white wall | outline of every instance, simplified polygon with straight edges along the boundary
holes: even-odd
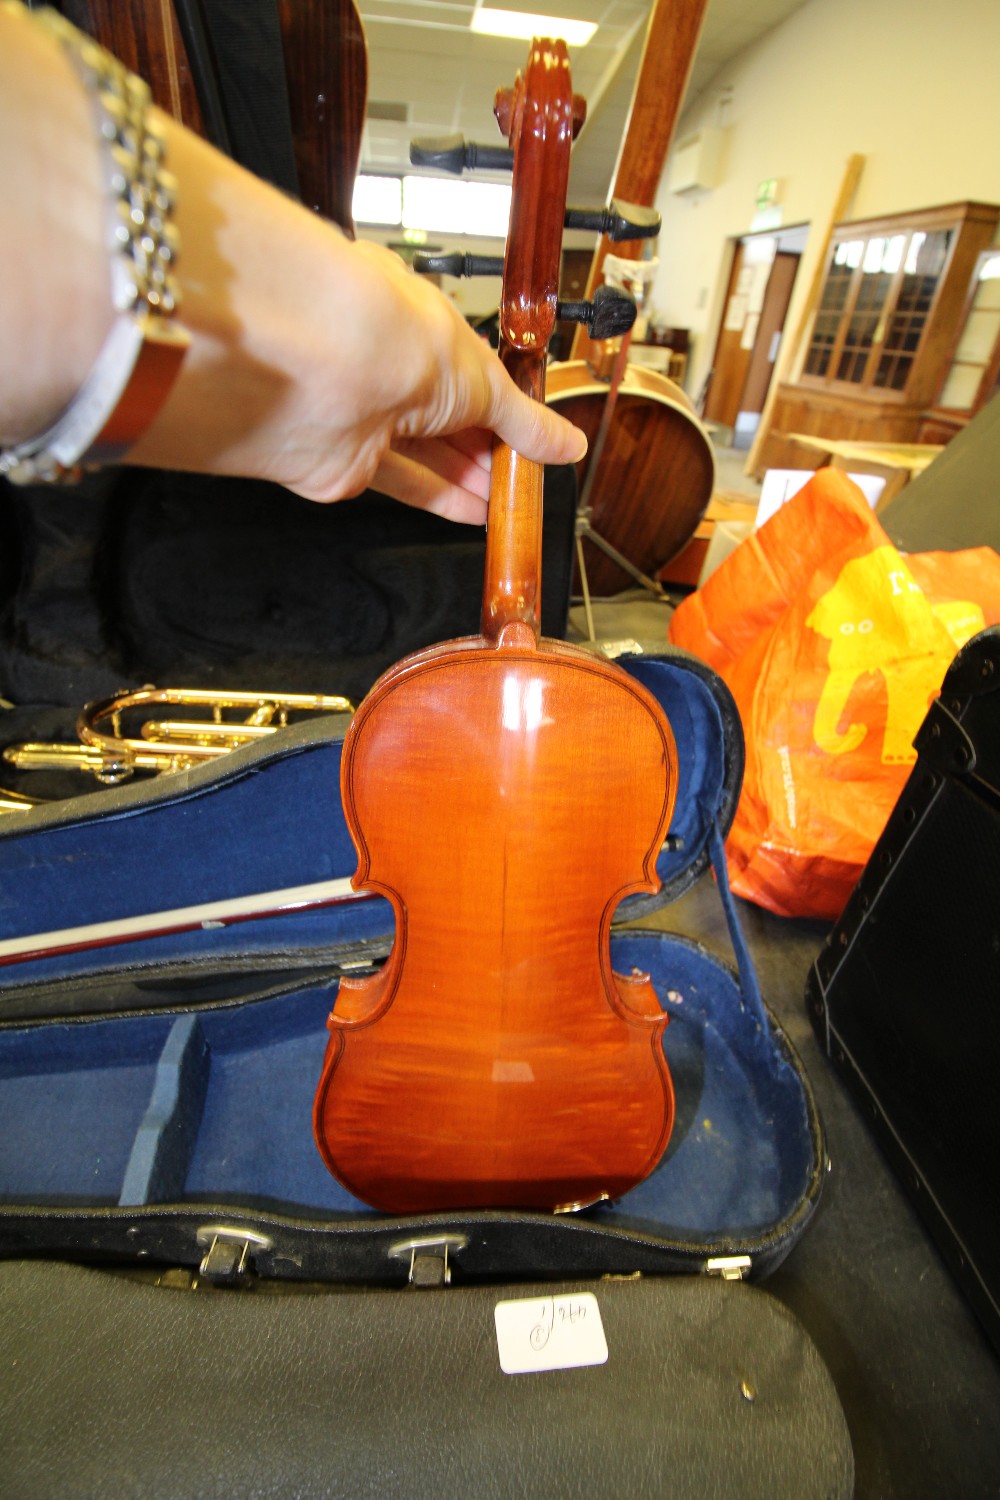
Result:
[[[668,193],[669,160],[657,201],[664,220],[658,247],[660,269],[650,299],[660,322],[691,329],[694,352],[685,384],[696,394],[710,368],[724,298],[731,239],[751,229],[758,182],[771,176],[782,180],[782,222],[787,225],[808,221],[812,230],[799,274],[786,328],[795,328],[848,157],[861,152],[867,160],[849,218],[861,218],[967,200],[1000,203],[1000,0],[812,0],[723,70],[680,121],[674,139],[681,142],[702,126],[725,126],[727,132],[721,186],[680,196]]]

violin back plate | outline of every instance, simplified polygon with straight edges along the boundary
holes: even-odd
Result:
[[[656,701],[633,678],[598,658],[554,644],[541,650],[484,647],[468,642],[419,655],[387,674],[358,713],[346,739],[341,781],[346,815],[360,856],[355,884],[389,896],[396,915],[396,941],[386,968],[369,980],[344,980],[330,1022],[332,1037],[316,1106],[316,1137],[329,1167],[354,1194],[385,1209],[410,1212],[456,1206],[563,1207],[618,1196],[652,1170],[665,1147],[673,1119],[673,1096],[662,1044],[665,1015],[646,981],[613,975],[608,948],[612,915],[623,897],[658,888],[655,863],[670,820],[676,784],[673,735]]]

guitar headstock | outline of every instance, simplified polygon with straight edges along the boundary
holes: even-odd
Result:
[[[514,153],[511,216],[505,257],[500,313],[501,346],[543,357],[555,325],[571,143],[585,120],[585,99],[572,93],[568,53],[564,41],[534,38],[524,71],[518,73],[514,87],[497,90],[495,116]]]

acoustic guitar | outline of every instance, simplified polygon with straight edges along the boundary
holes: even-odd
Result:
[[[618,903],[633,892],[658,890],[655,862],[670,823],[676,784],[676,752],[670,727],[655,699],[622,670],[585,650],[539,637],[541,469],[498,442],[493,458],[480,634],[410,655],[381,678],[357,712],[345,739],[341,788],[346,818],[359,856],[354,886],[387,896],[395,916],[394,948],[379,974],[341,980],[314,1109],[315,1140],[329,1169],[354,1195],[390,1213],[489,1207],[570,1210],[624,1193],[656,1167],[670,1135],[675,1102],[662,1040],[666,1018],[646,974],[617,975],[611,969],[608,932]],[[585,106],[572,92],[565,44],[536,39],[513,89],[498,92],[495,114],[514,151],[513,197],[501,301],[501,358],[520,388],[543,400],[547,343],[553,332],[570,147]]]
[[[546,402],[586,432],[593,449],[608,400],[614,399],[613,414],[600,453],[588,454],[577,465],[580,494],[587,493],[590,528],[644,575],[652,577],[685,547],[703,517],[715,486],[715,460],[710,438],[684,389],[659,372],[628,361],[612,399],[610,382],[583,359],[551,365],[547,380]],[[634,579],[584,533],[582,540],[589,592],[601,596],[612,595],[630,587]],[[582,587],[578,571],[573,588]],[[588,473],[593,462],[597,466],[592,478]]]

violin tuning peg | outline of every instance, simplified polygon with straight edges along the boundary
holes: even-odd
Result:
[[[596,289],[592,302],[557,302],[557,318],[585,324],[591,339],[602,340],[623,335],[631,329],[637,316],[637,305],[635,299],[625,291],[605,285]]]
[[[504,262],[502,257],[480,256],[458,252],[441,254],[418,252],[413,255],[412,262],[414,271],[423,274],[449,275],[457,278],[494,275],[499,276],[503,275]]]
[[[657,210],[615,199],[607,208],[589,209],[568,208],[565,217],[565,227],[571,229],[592,230],[607,236],[611,241],[617,243],[629,240],[653,237],[658,234],[661,226],[661,216]]]
[[[613,227],[608,232],[609,238],[616,242],[634,239],[652,238],[659,234],[662,222],[660,213],[654,208],[646,207],[621,200],[613,199],[609,211],[614,221]]]
[[[468,142],[459,134],[444,137],[412,141],[410,147],[410,160],[413,165],[430,167],[459,175],[466,169],[479,169],[511,171],[513,167],[513,152],[510,148]]]

